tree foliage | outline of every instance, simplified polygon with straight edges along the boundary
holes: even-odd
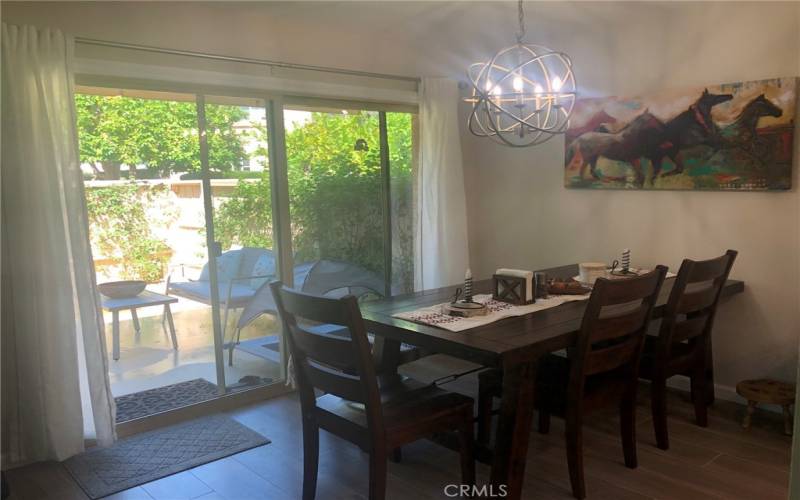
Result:
[[[75,94],[81,162],[95,165],[99,163],[117,171],[120,164],[132,166],[142,165],[164,177],[168,176],[171,172],[196,171],[200,169],[197,113],[195,103],[114,96]],[[247,111],[237,106],[206,104],[206,120],[208,133],[210,164],[220,171],[229,170],[239,165],[246,157],[241,140],[233,127],[236,122],[247,117]]]

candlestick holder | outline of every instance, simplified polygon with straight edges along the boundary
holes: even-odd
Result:
[[[467,270],[464,283],[463,294],[464,298],[459,300],[462,294],[462,289],[458,288],[452,302],[443,306],[444,311],[448,314],[452,316],[464,317],[481,316],[488,314],[488,309],[484,304],[473,301],[473,281],[471,271]]]
[[[631,250],[627,248],[623,250],[621,260],[614,260],[612,264],[610,274],[617,276],[635,276],[638,274],[630,269],[631,255]]]

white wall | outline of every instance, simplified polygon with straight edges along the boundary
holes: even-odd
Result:
[[[799,320],[798,270],[800,198],[797,191],[768,193],[718,192],[596,191],[563,188],[563,138],[557,138],[537,148],[515,150],[465,135],[466,181],[470,202],[469,225],[473,267],[480,276],[487,276],[497,267],[541,268],[575,261],[612,261],[625,246],[632,249],[635,264],[649,266],[663,262],[675,271],[683,258],[711,258],[732,247],[740,252],[731,276],[746,281],[746,292],[722,303],[714,335],[716,382],[730,387],[743,378],[771,376],[794,381],[796,372]],[[800,5],[705,3],[685,5],[619,31],[612,39],[600,39],[589,50],[597,56],[588,64],[575,63],[579,86],[596,95],[637,95],[665,88],[729,82],[800,74],[800,50],[798,38]]]
[[[513,150],[463,134],[472,267],[480,277],[499,267],[539,268],[577,261],[611,259],[624,247],[632,248],[636,265],[667,264],[675,270],[683,257],[706,258],[733,247],[741,252],[732,275],[747,282],[747,291],[722,305],[715,336],[717,381],[730,387],[742,378],[768,375],[789,380],[795,379],[800,289],[800,196],[797,189],[784,193],[683,192],[639,192],[568,190],[563,187],[563,142],[560,138],[535,148]],[[2,17],[9,22],[59,27],[74,35],[165,47],[379,72],[461,78],[466,65],[513,41],[516,19],[515,2],[420,2],[154,3],[2,2]],[[800,74],[800,3],[740,2],[526,2],[529,39],[564,51],[572,55],[582,95],[634,95],[662,89]]]

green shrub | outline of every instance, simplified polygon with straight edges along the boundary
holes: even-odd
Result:
[[[325,259],[353,262],[382,276],[384,269],[384,236],[382,184],[377,114],[364,112],[345,115],[313,113],[310,121],[286,133],[286,140],[293,247],[297,262]],[[388,113],[393,223],[393,283],[402,290],[413,289],[412,151],[411,114]],[[258,182],[240,181],[233,195],[227,198],[215,213],[215,234],[225,249],[233,244],[272,248],[272,220],[269,172],[265,169]],[[358,139],[366,140],[367,150],[357,150],[354,146]]]
[[[156,282],[162,280],[168,256],[158,257],[154,254],[170,250],[166,243],[153,235],[151,223],[146,216],[145,207],[155,202],[157,198],[167,196],[169,189],[166,185],[142,186],[132,182],[119,185],[86,189],[86,198],[92,244],[93,248],[99,249],[103,257],[119,260],[120,276],[124,279],[138,279],[150,282]]]

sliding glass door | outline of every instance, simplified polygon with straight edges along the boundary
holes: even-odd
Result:
[[[335,297],[351,293],[366,301],[415,289],[416,207],[415,115],[374,105],[285,103],[283,98],[249,97],[139,89],[83,86],[76,95],[81,156],[97,281],[140,280],[147,285],[143,293],[123,299],[125,307],[104,295],[111,387],[118,404],[118,422],[145,417],[253,389],[280,388],[285,377],[285,345],[268,282],[279,278],[303,291]]]
[[[308,292],[336,296],[353,293],[363,301],[413,290],[413,151],[412,115],[348,107],[343,109],[326,106],[290,105],[284,108],[284,124],[294,271],[294,287]]]
[[[79,87],[76,96],[80,149],[97,283],[136,280],[147,286],[143,292],[119,299],[101,294],[105,313],[111,389],[117,399],[119,423],[211,400],[216,397],[281,382],[283,370],[280,329],[266,284],[277,277],[279,266],[274,249],[266,100],[106,87]]]
[[[106,342],[109,349],[109,371],[112,393],[117,398],[119,422],[147,416],[183,404],[218,395],[212,323],[207,304],[198,299],[202,293],[196,280],[206,273],[208,254],[204,236],[205,224],[202,197],[198,107],[195,94],[81,86],[76,97],[80,150],[96,279],[101,284],[123,280],[141,281],[147,287],[143,292],[120,298],[101,294],[106,324]],[[196,300],[184,300],[176,295],[181,289],[189,291],[192,285]]]
[[[220,341],[216,347],[223,360],[218,366],[227,392],[234,392],[276,382],[281,378],[281,355],[280,326],[268,284],[277,278],[279,268],[274,236],[273,210],[266,101],[262,99],[204,96],[205,121],[204,125],[208,146],[208,171],[212,217],[207,226],[213,228],[216,256]]]
[[[284,109],[285,139],[289,190],[295,287],[308,292],[332,295],[350,293],[355,286],[357,295],[377,297],[387,294],[385,251],[386,242],[383,213],[383,194],[378,113],[353,109],[338,110],[293,107]]]

